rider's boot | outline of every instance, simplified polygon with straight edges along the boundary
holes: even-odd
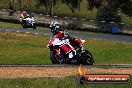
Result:
[[[81,51],[81,53],[85,52],[85,50],[83,46],[81,44],[79,47]]]

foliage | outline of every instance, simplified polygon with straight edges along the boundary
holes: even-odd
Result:
[[[100,20],[101,22],[102,19],[106,21],[111,22],[107,20],[110,19],[112,19],[117,17],[117,19],[120,18],[116,16],[118,16],[118,11],[121,10],[121,11],[129,16],[132,16],[132,11],[131,13],[132,7],[132,1],[130,0],[86,0],[88,1],[89,9],[91,9],[95,8],[99,9],[97,14],[97,20]],[[101,15],[101,17],[98,17],[99,16]]]
[[[131,13],[132,7],[132,1],[130,0],[86,0],[88,1],[89,9],[97,8],[98,9],[97,14],[97,18],[96,16],[97,22],[97,26],[98,24],[99,28],[103,28],[101,27],[100,27],[102,23],[101,22],[101,21],[105,21],[107,23],[102,26],[106,26],[110,25],[110,22],[114,22],[116,26],[117,24],[118,26],[121,22],[122,24],[122,20],[121,16],[118,15],[119,11],[121,11],[129,16],[132,16],[132,11]],[[109,30],[108,28],[105,29]],[[113,26],[112,24],[111,27]]]
[[[22,1],[20,0],[18,0],[19,4],[20,8],[21,7]]]
[[[52,16],[53,14],[53,9],[54,9],[56,5],[59,0],[37,0],[37,5],[36,5],[38,9],[42,4],[45,8],[47,13],[48,14]]]
[[[83,0],[62,0],[62,3],[65,3],[75,15],[75,17],[79,15],[80,6],[80,2]]]
[[[120,6],[119,7],[123,13],[127,14],[128,16],[132,16],[132,0],[117,0],[120,2]]]
[[[132,11],[131,13],[132,7],[132,0],[87,0],[89,8],[90,9],[96,8],[99,9],[102,7],[102,8],[109,7],[111,8],[109,9],[118,9],[119,11],[119,9],[124,13],[130,16],[132,16]],[[107,11],[108,13],[108,10]]]
[[[94,8],[98,8],[101,7],[102,0],[87,0],[88,4],[88,9],[91,10]]]
[[[12,10],[13,10],[13,5],[15,0],[8,0],[9,4],[9,9]]]

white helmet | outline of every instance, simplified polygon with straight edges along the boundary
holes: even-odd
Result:
[[[60,27],[59,23],[55,21],[53,21],[52,23],[51,21],[50,27],[51,31],[53,34],[59,31]]]

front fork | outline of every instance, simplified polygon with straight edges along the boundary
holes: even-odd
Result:
[[[35,22],[32,22],[31,24],[33,28]]]

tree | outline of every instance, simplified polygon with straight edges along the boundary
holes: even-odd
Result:
[[[53,9],[54,11],[56,4],[57,6],[57,2],[60,0],[37,0],[37,6],[35,7],[39,8],[40,6],[44,6],[46,10],[47,14],[51,15],[52,17],[53,15]]]
[[[13,4],[14,6],[14,1],[16,0],[8,0],[9,4],[9,9],[12,10],[14,9],[13,6],[14,8]]]
[[[120,3],[119,7],[123,13],[127,14],[128,16],[132,16],[132,0],[118,0]]]
[[[121,11],[123,13],[129,16],[132,16],[132,11],[131,10],[132,10],[132,0],[87,0],[89,9],[92,10],[93,8],[97,8],[99,10],[97,11],[97,17],[96,16],[97,24],[100,28],[103,28],[101,27],[101,24],[102,26],[105,26],[105,31],[107,29],[107,30],[111,30],[111,29],[108,29],[112,27],[109,27],[111,25],[112,26],[112,25],[119,25],[122,22],[122,20],[120,15],[118,15],[118,12]],[[110,22],[114,22],[115,24],[110,24]],[[101,21],[105,21],[105,23],[102,23]],[[106,28],[106,27],[109,27],[109,28]]]
[[[19,5],[21,8],[22,0],[18,0],[19,4]]]
[[[27,7],[30,7],[30,0],[26,0],[26,3]]]
[[[8,0],[9,4],[9,7],[10,11],[9,12],[9,16],[12,16],[15,11],[14,10],[14,1],[16,0]]]
[[[100,11],[103,10],[102,13],[109,14],[113,14],[114,15],[118,14],[118,11],[121,10],[122,12],[123,13],[129,16],[132,16],[132,10],[131,12],[132,8],[132,0],[87,0],[88,4],[88,6],[90,10],[94,8],[97,8],[99,12]]]
[[[80,7],[80,2],[83,0],[62,0],[62,3],[65,3],[75,15],[75,17],[79,15]]]
[[[94,8],[100,8],[103,1],[101,0],[87,0],[88,4],[88,9],[91,10]]]
[[[30,7],[30,0],[26,0],[26,7]],[[21,8],[22,4],[22,0],[18,0],[19,5]]]

